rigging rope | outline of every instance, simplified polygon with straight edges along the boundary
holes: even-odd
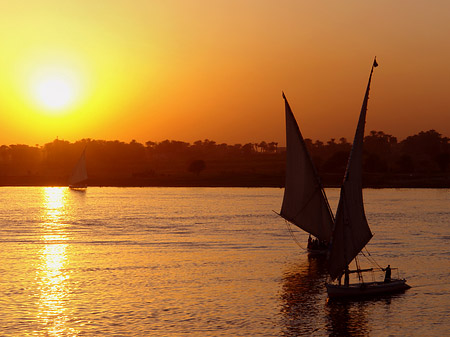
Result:
[[[301,248],[306,251],[307,249],[304,248],[299,242],[297,238],[296,238],[294,233],[291,227],[291,225],[289,221],[285,220],[285,222],[287,226],[288,230],[292,237],[295,243]]]
[[[376,261],[371,255],[367,248],[368,247],[364,247],[364,248],[366,251],[368,255],[368,256],[365,255],[363,251],[361,251],[361,254],[365,257],[371,262],[377,266],[378,268],[383,269]]]

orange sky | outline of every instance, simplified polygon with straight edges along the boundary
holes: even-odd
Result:
[[[284,106],[280,91],[285,92],[305,137],[323,140],[353,136],[373,56],[377,56],[380,65],[374,74],[366,130],[382,130],[401,139],[423,130],[433,129],[450,137],[450,2],[446,0],[421,1],[409,0],[351,1],[251,0],[157,1],[139,0],[79,1],[40,0],[21,2],[0,2],[0,39],[2,46],[0,57],[0,144],[44,144],[57,138],[74,141],[84,138],[145,142],[169,139],[191,142],[205,138],[230,144],[265,141],[284,142]],[[71,78],[72,98],[67,106],[52,111],[36,102],[36,78],[45,77],[49,73],[62,73]]]

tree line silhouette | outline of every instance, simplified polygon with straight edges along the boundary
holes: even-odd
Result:
[[[83,139],[73,143],[63,140],[57,139],[42,146],[31,146],[20,144],[0,147],[0,185],[66,185],[72,169],[85,148],[88,174],[90,185],[111,186],[283,186],[284,179],[286,148],[278,146],[278,142],[266,142],[229,145],[206,139],[192,143],[170,140],[159,142],[148,141],[144,145],[134,140],[129,142]],[[399,142],[397,138],[382,131],[372,131],[365,137],[363,166],[366,186],[420,186],[449,187],[450,143],[448,138],[433,130],[420,132]],[[323,181],[326,186],[339,186],[345,170],[351,146],[345,138],[340,138],[338,142],[333,138],[325,143],[318,140],[305,139],[305,143]]]

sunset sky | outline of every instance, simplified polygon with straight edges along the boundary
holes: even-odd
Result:
[[[189,142],[208,139],[231,144],[266,141],[284,142],[284,105],[281,92],[285,92],[305,138],[325,140],[343,137],[352,139],[373,58],[376,54],[379,65],[373,76],[366,130],[382,130],[401,139],[424,130],[434,129],[450,137],[450,0],[388,0],[372,1],[230,0],[124,0],[94,1],[30,0],[0,2],[0,42],[0,144],[44,144],[56,138],[74,141],[84,138],[145,142],[169,139]]]

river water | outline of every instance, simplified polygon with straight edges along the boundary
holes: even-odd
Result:
[[[280,209],[283,190],[271,188],[89,188],[84,192],[55,187],[1,187],[0,192],[0,336],[388,336],[444,336],[450,331],[450,225],[450,189],[364,189],[367,217],[374,236],[368,246],[371,256],[382,266],[398,267],[400,277],[406,277],[412,288],[401,294],[357,302],[327,302],[325,260],[310,257],[295,243],[284,221],[273,212]],[[339,189],[326,189],[332,208],[336,209]],[[295,238],[303,247],[308,237],[301,231],[294,229]]]

